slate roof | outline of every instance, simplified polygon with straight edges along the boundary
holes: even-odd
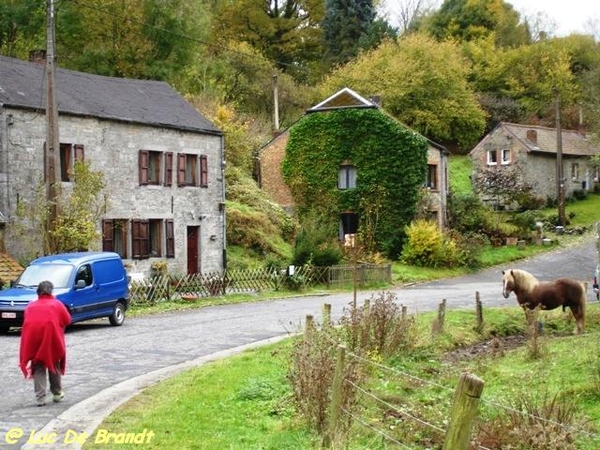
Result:
[[[165,82],[146,80],[137,80],[103,76],[56,68],[55,77],[59,113],[135,123],[212,134],[223,134],[217,128],[199,113],[180,95]],[[45,66],[41,64],[0,56],[0,105],[38,110],[45,109]]]
[[[519,140],[524,147],[530,152],[553,154],[557,154],[557,132],[556,128],[552,128],[540,126],[518,124],[503,122],[499,125],[515,138]],[[567,130],[561,129],[562,147],[562,151],[563,155],[581,156],[590,156],[600,154],[600,146],[598,142],[594,142],[584,133],[574,130]],[[526,137],[529,130],[535,131],[536,137],[536,142],[531,141]]]

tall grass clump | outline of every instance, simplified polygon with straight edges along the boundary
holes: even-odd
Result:
[[[480,425],[479,435],[479,445],[492,449],[531,450],[576,450],[575,435],[571,429],[583,429],[583,421],[578,415],[578,410],[575,400],[558,394],[521,392],[513,397],[512,405],[496,418]]]
[[[405,317],[395,301],[395,293],[381,293],[378,297],[373,297],[361,307],[351,307],[340,320],[337,327],[325,323],[322,327],[308,325],[304,335],[295,342],[292,349],[288,377],[292,387],[294,401],[297,409],[307,424],[324,438],[330,427],[329,417],[338,346],[342,344],[350,351],[345,361],[341,397],[342,410],[349,412],[356,408],[357,396],[356,387],[368,377],[369,366],[364,364],[366,360],[379,360],[406,350],[415,342],[416,327],[413,320]],[[341,423],[336,424],[336,429],[341,431],[341,437],[350,425],[350,415],[344,414]]]

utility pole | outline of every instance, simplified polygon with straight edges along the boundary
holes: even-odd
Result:
[[[559,226],[564,227],[565,225],[565,201],[564,180],[562,156],[562,136],[561,123],[560,100],[560,94],[557,88],[556,91],[556,115],[557,149],[556,167],[557,189],[558,211]]]
[[[54,230],[57,217],[57,212],[56,163],[59,159],[58,105],[57,104],[55,84],[55,41],[54,30],[55,26],[54,15],[54,0],[46,0],[47,8],[46,64],[45,63],[46,86],[46,139],[44,156],[47,199],[49,210],[49,214],[46,225],[46,231],[50,232]],[[46,253],[53,248],[45,248]],[[45,246],[47,246],[49,241],[46,241]]]
[[[275,132],[279,132],[279,127],[278,94],[278,77],[276,73],[274,76],[273,74],[273,84],[274,106],[274,124]]]

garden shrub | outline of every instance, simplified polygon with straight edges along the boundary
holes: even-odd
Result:
[[[490,219],[490,209],[483,205],[480,199],[475,194],[456,195],[451,193],[448,200],[448,206],[449,224],[450,228],[462,233],[475,232],[479,232],[490,229],[492,226]]]
[[[296,238],[292,264],[299,266],[310,264],[317,266],[329,266],[337,264],[342,260],[342,253],[339,244],[336,240],[332,240],[332,226],[328,227],[322,225],[316,215],[311,215],[304,218],[302,222],[300,230]]]
[[[573,195],[574,199],[579,200],[583,200],[587,198],[587,191],[583,189],[578,189],[573,191]]]
[[[411,223],[407,228],[407,241],[402,251],[402,260],[404,263],[422,267],[437,267],[444,266],[453,267],[461,264],[461,249],[457,242],[449,236],[444,235],[435,222],[419,219]]]

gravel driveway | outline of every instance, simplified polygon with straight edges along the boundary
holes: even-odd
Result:
[[[353,300],[352,293],[316,296],[304,296],[245,304],[218,306],[183,312],[159,314],[127,319],[122,327],[111,327],[106,320],[77,324],[69,328],[66,334],[68,350],[67,373],[63,380],[66,394],[64,403],[36,407],[31,381],[24,380],[18,366],[19,331],[0,337],[0,376],[4,387],[0,406],[0,449],[26,448],[78,449],[80,441],[92,436],[103,417],[144,388],[181,371],[214,359],[225,357],[251,347],[278,340],[301,330],[306,315],[311,314],[319,321],[324,302],[332,305],[332,319],[338,319]],[[444,298],[448,308],[474,307],[476,291],[485,307],[516,305],[514,297],[505,300],[501,294],[501,270],[509,266],[481,271],[471,275],[394,289],[400,303],[407,306],[409,313],[434,310]],[[588,297],[592,302],[591,281],[597,262],[595,238],[588,234],[579,244],[516,263],[513,267],[528,270],[541,280],[549,280],[563,275],[589,282]],[[358,292],[357,299],[359,304],[379,291]],[[52,445],[36,445],[33,440],[53,440]]]

